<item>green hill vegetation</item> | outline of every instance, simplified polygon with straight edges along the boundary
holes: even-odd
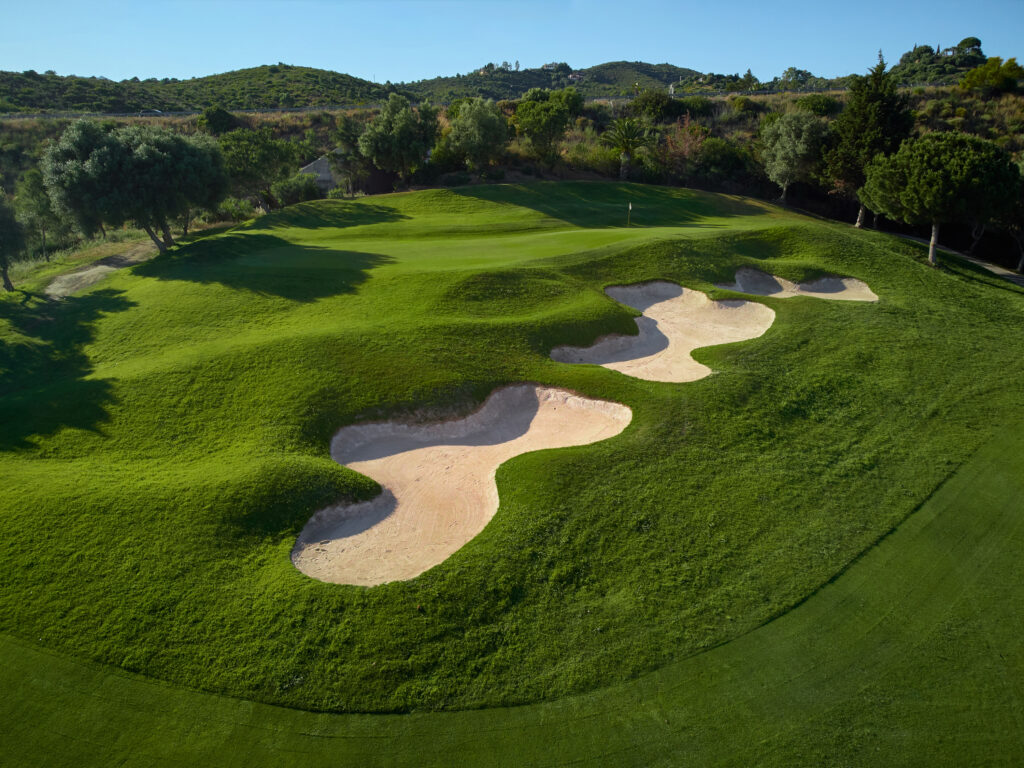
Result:
[[[1018,749],[995,724],[1011,717],[1007,677],[984,666],[997,658],[987,642],[1008,632],[1005,608],[1019,602],[1019,581],[1009,577],[1020,520],[1006,515],[1017,492],[995,468],[977,467],[961,496],[935,493],[1022,409],[1024,292],[957,262],[931,270],[920,246],[783,211],[750,199],[639,185],[583,182],[468,187],[298,205],[172,251],[59,303],[15,293],[0,299],[0,472],[5,479],[0,610],[4,670],[15,670],[33,718],[14,716],[21,737],[3,742],[5,765],[57,723],[71,693],[31,694],[54,670],[47,653],[113,666],[188,689],[320,712],[399,712],[497,707],[586,695],[546,709],[459,716],[438,732],[417,718],[382,750],[406,748],[428,729],[450,746],[490,721],[527,739],[529,718],[595,709],[588,744],[613,748],[656,726],[665,745],[699,713],[721,727],[736,712],[750,738],[718,740],[707,749],[775,750],[776,758],[839,749],[854,764],[877,764],[877,752],[858,750],[867,729],[945,734],[948,753],[962,764]],[[622,436],[590,446],[519,456],[497,472],[502,508],[484,532],[444,563],[415,579],[366,590],[306,579],[288,560],[294,537],[314,510],[339,498],[368,498],[374,485],[328,459],[329,438],[342,424],[440,409],[466,413],[498,385],[532,380],[627,404],[635,418]],[[547,355],[556,344],[586,345],[605,333],[634,333],[633,313],[604,296],[605,285],[666,278],[722,298],[738,296],[712,287],[747,265],[797,281],[829,273],[861,278],[882,298],[877,304],[762,299],[778,316],[763,338],[698,352],[719,374],[688,385],[668,385],[631,379],[600,367],[554,364]],[[179,748],[162,702],[177,712],[196,711],[175,687],[139,690],[135,729],[157,754]],[[762,642],[745,640],[838,577],[831,603],[804,611]],[[839,575],[909,516],[911,545],[886,544],[879,565]],[[801,709],[799,664],[808,664],[830,710]],[[97,699],[61,733],[102,733],[106,699]],[[257,727],[292,732],[304,716],[250,706]],[[988,725],[968,720],[949,680],[967,680]],[[770,703],[791,685],[802,731]],[[936,672],[952,635],[966,643],[950,674]],[[927,504],[964,513],[916,529]],[[998,643],[1003,666],[1020,665],[1019,645]],[[70,760],[88,751],[74,736],[56,749]],[[408,726],[363,718],[364,733]],[[902,698],[908,685],[933,708],[915,708]],[[674,662],[681,671],[636,679]],[[622,226],[627,202],[633,203],[632,228]],[[95,676],[87,664],[70,679]]]
[[[185,80],[169,78],[140,80],[135,78],[118,82],[96,77],[59,76],[53,73],[39,74],[35,72],[0,72],[0,111],[129,113],[143,111],[196,111],[217,104],[230,109],[258,109],[368,103],[385,99],[390,88],[336,72],[312,68],[277,64],[257,67]]]
[[[847,77],[828,79],[793,66],[769,81],[761,82],[747,70],[746,75],[706,73],[676,65],[618,61],[575,70],[564,62],[554,62],[539,68],[519,68],[518,63],[487,64],[472,72],[396,84],[378,84],[333,71],[282,64],[262,66],[185,80],[171,78],[115,81],[100,77],[59,76],[52,72],[0,72],[0,113],[90,112],[127,113],[146,111],[196,111],[215,105],[234,110],[351,105],[383,102],[391,91],[402,93],[417,101],[447,102],[462,98],[479,97],[501,100],[519,98],[532,88],[559,89],[574,85],[585,99],[628,98],[643,90],[664,90],[674,84],[681,92],[838,89],[846,87]],[[965,72],[986,62],[979,40],[970,36],[953,48],[938,50],[922,44],[905,53],[893,70],[902,84],[957,84]]]

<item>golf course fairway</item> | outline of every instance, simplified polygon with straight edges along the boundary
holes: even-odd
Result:
[[[0,765],[1017,765],[1024,761],[1024,588],[1018,561],[1024,539],[1024,291],[952,258],[933,270],[920,245],[805,217],[749,199],[630,184],[566,182],[468,187],[303,204],[194,242],[58,301],[17,293],[0,300],[0,477],[4,478],[0,575]],[[482,531],[438,564],[413,578],[368,587],[320,582],[297,570],[290,555],[300,531],[317,509],[375,498],[381,486],[330,458],[330,440],[342,427],[379,422],[426,424],[467,417],[494,391],[523,382],[629,408],[628,426],[603,440],[517,455],[497,468],[498,511]],[[657,382],[550,359],[556,346],[586,348],[610,334],[636,335],[639,310],[615,302],[605,288],[665,281],[719,300],[757,302],[776,315],[763,335],[691,353],[714,373],[692,382]],[[739,270],[756,270],[796,286],[829,277],[865,283],[877,302],[744,294]]]

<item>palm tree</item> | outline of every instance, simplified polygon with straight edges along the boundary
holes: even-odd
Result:
[[[648,128],[635,118],[620,118],[613,121],[606,132],[601,136],[601,142],[620,152],[620,180],[626,180],[629,174],[631,159],[638,149],[649,146],[653,143],[653,137]]]

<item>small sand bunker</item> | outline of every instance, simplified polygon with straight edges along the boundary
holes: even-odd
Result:
[[[879,298],[863,281],[853,278],[825,277],[806,283],[796,283],[750,268],[742,268],[737,271],[734,284],[717,284],[716,287],[754,295],[771,296],[777,298],[789,298],[797,296],[808,296],[825,299],[875,302]]]
[[[636,378],[664,382],[690,382],[709,376],[711,369],[693,359],[690,353],[697,348],[752,339],[762,335],[773,323],[775,314],[773,310],[759,303],[740,300],[713,301],[705,294],[663,280],[628,286],[612,286],[605,290],[610,297],[645,313],[637,321],[639,336],[610,335],[588,348],[556,347],[550,356],[558,362],[598,364]]]
[[[385,490],[369,502],[328,507],[315,513],[300,534],[292,552],[292,561],[303,573],[323,581],[367,586],[411,578],[442,562],[480,532],[497,511],[499,501],[495,479],[496,468],[514,456],[539,449],[584,445],[619,435],[632,419],[632,411],[624,405],[581,397],[565,390],[522,384],[495,390],[478,411],[460,420],[421,425],[386,422],[343,427],[332,440],[331,455],[336,461],[376,480]]]

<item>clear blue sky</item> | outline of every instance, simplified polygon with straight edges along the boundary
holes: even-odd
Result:
[[[891,63],[915,44],[950,46],[969,35],[981,38],[986,55],[1024,58],[1024,0],[856,0],[843,2],[794,0],[657,1],[507,0],[139,0],[133,2],[0,0],[0,69],[104,76],[117,80],[136,76],[189,78],[278,61],[335,70],[371,80],[400,82],[470,71],[488,62],[519,61],[523,67],[536,67],[548,61],[566,61],[576,69],[611,60],[666,62],[703,71],[730,73],[751,68],[756,76],[767,80],[793,65],[825,77],[867,71],[880,48]]]

